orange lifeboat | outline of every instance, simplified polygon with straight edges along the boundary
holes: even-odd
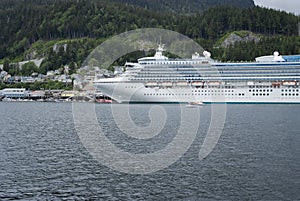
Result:
[[[192,82],[192,86],[203,86],[205,84],[203,82],[199,82],[195,81],[196,82]]]
[[[282,85],[285,86],[296,86],[297,84],[297,82],[295,81],[286,81],[282,82]]]

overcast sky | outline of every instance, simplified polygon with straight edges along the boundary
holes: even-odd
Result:
[[[296,13],[294,14],[300,15],[300,0],[254,0],[254,1],[256,5],[265,7],[277,9],[282,10],[289,12]]]

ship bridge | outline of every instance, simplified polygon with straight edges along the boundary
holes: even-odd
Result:
[[[146,57],[139,59],[138,58],[138,63],[143,64],[148,64],[155,61],[167,61],[168,59],[169,58],[163,55],[164,48],[163,50],[163,45],[159,45],[159,46],[156,51],[155,55],[152,57]]]

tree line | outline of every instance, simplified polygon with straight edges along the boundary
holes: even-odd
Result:
[[[208,9],[204,12],[188,15],[155,11],[135,6],[131,4],[109,3],[105,1],[95,0],[4,0],[0,2],[0,25],[1,29],[0,36],[0,60],[6,58],[12,60],[25,58],[28,50],[36,43],[65,39],[69,39],[67,51],[54,52],[50,47],[40,52],[38,56],[46,57],[42,65],[42,72],[59,68],[63,65],[80,65],[92,49],[108,38],[123,32],[140,28],[163,28],[179,32],[197,41],[205,48],[213,52],[215,58],[227,60],[243,59],[247,56],[240,55],[241,51],[250,56],[256,56],[260,53],[274,51],[273,46],[281,49],[275,49],[285,53],[299,53],[299,43],[298,30],[299,16],[269,9],[257,7],[238,8],[236,7],[220,6]],[[215,42],[227,33],[236,30],[248,30],[260,35],[262,39],[259,46],[250,43],[246,44],[242,43],[226,49],[214,47]]]

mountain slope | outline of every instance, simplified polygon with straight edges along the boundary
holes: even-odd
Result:
[[[253,0],[183,0],[129,0],[110,0],[110,2],[116,2],[133,5],[153,10],[157,11],[161,11],[178,12],[183,14],[190,13],[197,13],[202,12],[206,10],[211,7],[226,5],[227,6],[233,6],[241,8],[246,8],[255,6]]]
[[[38,41],[42,43],[49,41],[57,40],[86,38],[93,39],[105,39],[123,32],[140,28],[162,28],[178,32],[198,41],[203,47],[207,48],[212,47],[216,40],[228,33],[237,30],[247,30],[259,34],[270,36],[274,36],[279,35],[289,37],[298,35],[298,23],[300,18],[294,15],[269,9],[254,7],[246,9],[242,9],[234,7],[218,6],[209,9],[200,14],[188,15],[180,15],[176,13],[154,11],[129,4],[124,4],[113,2],[109,3],[103,0],[0,0],[0,60],[6,58],[19,61],[28,56],[27,51]],[[79,58],[83,58],[87,54],[89,49],[100,43],[85,40],[75,45],[85,48],[74,48],[74,52],[68,56],[74,58],[73,54],[80,54]],[[28,52],[31,55],[38,55],[46,56],[48,53],[38,48],[37,50]],[[274,42],[277,44],[290,44],[282,39],[281,39]],[[278,50],[286,49],[295,52],[298,50],[289,46],[289,48],[278,48]],[[77,53],[76,49],[87,49],[86,51]],[[299,47],[299,42],[294,45]],[[273,40],[269,46],[274,44]]]

